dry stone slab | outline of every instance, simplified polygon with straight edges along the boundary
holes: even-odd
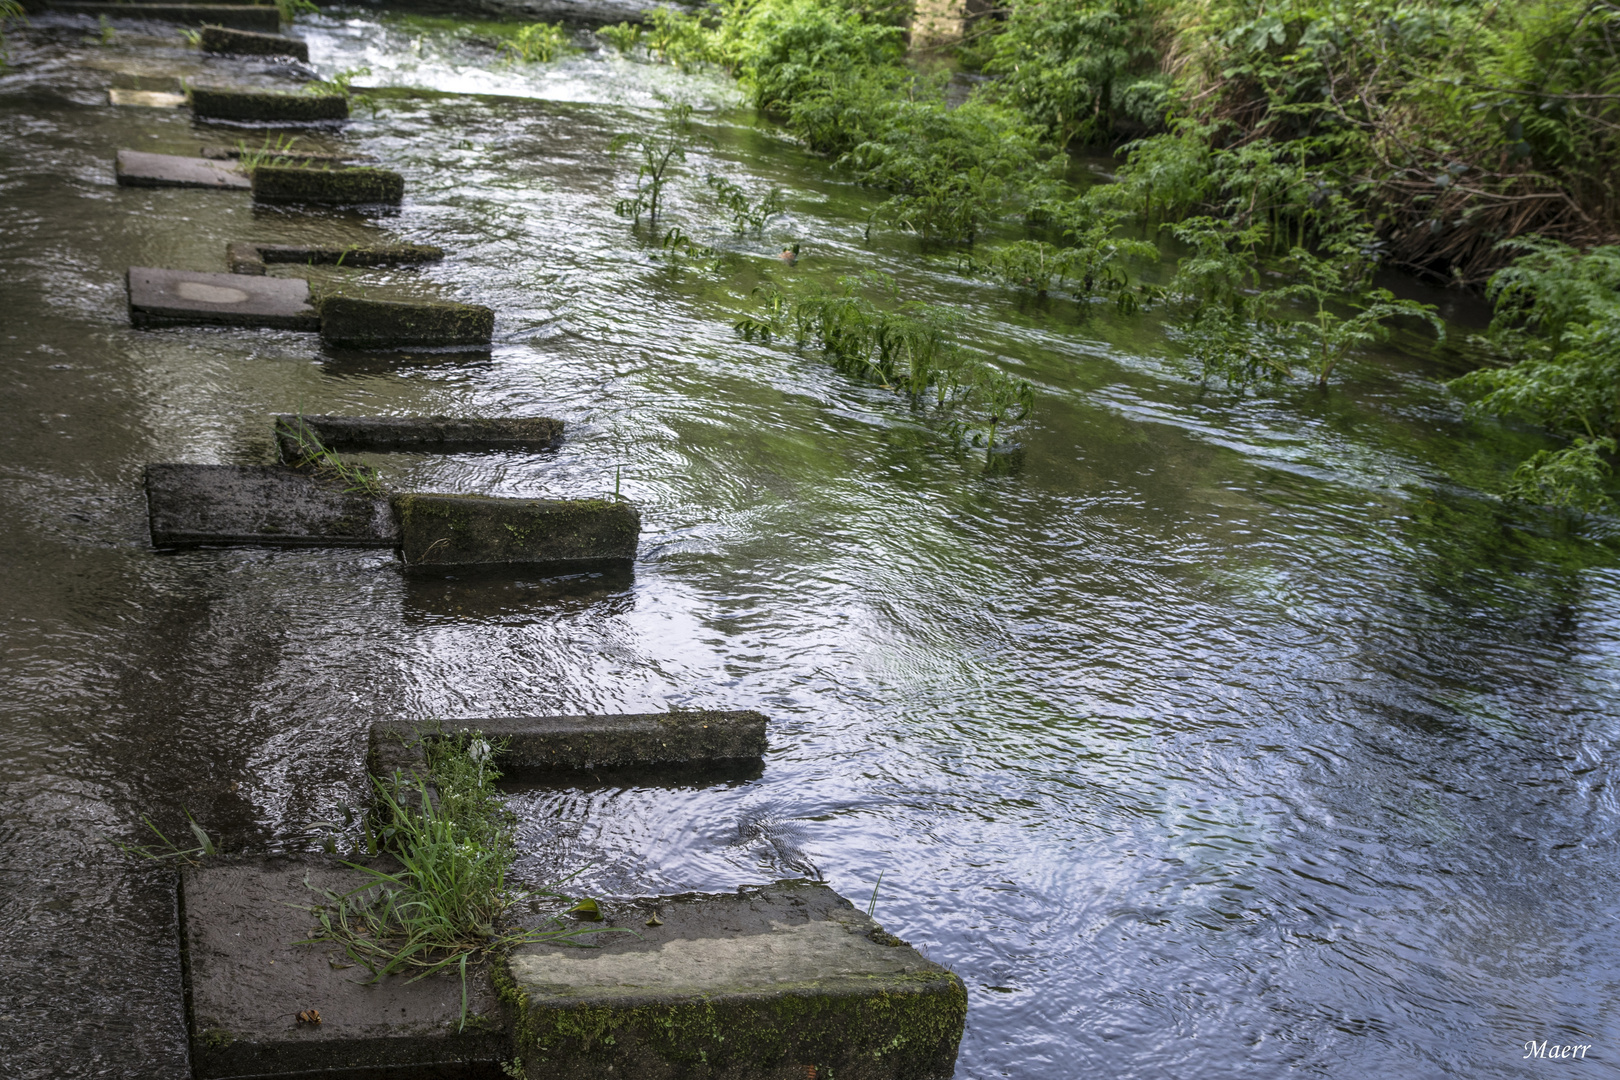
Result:
[[[564,427],[562,420],[540,417],[464,418],[439,416],[419,417],[355,417],[312,415],[283,415],[275,417],[275,429],[282,461],[294,462],[300,453],[296,433],[301,426],[329,449],[341,452],[410,452],[433,453],[555,449],[562,444]]]
[[[337,167],[310,165],[262,165],[252,169],[252,193],[255,201],[273,204],[356,205],[396,205],[402,201],[404,189],[403,177],[395,171],[373,167]]]
[[[397,548],[400,536],[388,499],[345,490],[309,474],[284,467],[193,464],[148,464],[145,475],[151,537],[154,547],[166,548],[208,545],[244,545],[297,547],[330,546],[378,548]]]
[[[289,245],[234,242],[227,245],[227,261],[232,273],[263,275],[268,264],[330,265],[358,268],[419,265],[442,260],[445,254],[442,248],[430,245],[412,244],[388,245]]]
[[[115,168],[118,185],[136,187],[191,187],[246,190],[252,185],[248,177],[238,166],[196,157],[160,154],[125,149],[117,151]]]
[[[115,87],[108,91],[109,103],[116,106],[130,106],[160,108],[180,108],[187,104],[186,96],[180,93]]]
[[[129,269],[126,281],[131,324],[142,327],[185,325],[220,325],[312,330],[319,329],[319,317],[311,302],[308,282],[294,278],[256,278],[239,275],[136,267]]]
[[[221,54],[267,56],[287,56],[302,62],[308,63],[308,45],[303,41],[275,34],[257,33],[231,29],[221,26],[205,26],[201,32],[200,47],[206,52]]]
[[[405,566],[409,570],[445,571],[510,566],[531,566],[565,570],[585,569],[629,562],[635,558],[641,518],[628,502],[601,499],[571,500],[526,499],[437,494],[404,494],[394,496]]]
[[[195,87],[189,92],[193,111],[198,118],[240,123],[284,125],[330,123],[346,120],[349,115],[348,98],[341,94],[311,94],[214,87]]]
[[[323,298],[320,309],[320,328],[323,341],[334,346],[365,349],[419,348],[489,346],[492,337],[494,313],[487,307],[444,301],[408,301],[382,300],[356,296],[333,295]]]

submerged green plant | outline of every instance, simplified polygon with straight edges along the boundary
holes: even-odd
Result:
[[[187,812],[185,816],[189,830],[196,842],[196,846],[183,848],[167,836],[144,814],[140,820],[150,832],[157,837],[157,843],[142,845],[133,844],[114,840],[114,845],[127,855],[138,858],[160,861],[176,861],[195,866],[202,857],[218,854],[216,845],[208,833]]]
[[[705,177],[705,182],[715,193],[722,207],[730,213],[736,233],[760,233],[770,218],[783,213],[785,206],[780,189],[773,188],[762,198],[756,202],[749,199],[747,193],[740,185],[714,174]]]
[[[573,51],[568,30],[560,23],[537,22],[520,27],[513,36],[502,41],[500,47],[512,60],[529,63],[548,63],[561,55]]]
[[[295,451],[289,464],[296,468],[308,468],[321,478],[343,486],[344,491],[376,496],[384,493],[378,472],[371,466],[350,464],[324,445],[300,414],[291,421],[278,421],[276,433],[291,441]]]
[[[633,147],[639,159],[634,194],[617,202],[614,209],[618,216],[631,218],[634,225],[638,224],[643,213],[647,214],[651,228],[656,229],[663,190],[671,177],[676,163],[685,163],[687,150],[691,140],[690,129],[691,105],[683,103],[667,106],[659,130],[644,134],[626,133],[615,137],[610,144],[610,151],[616,154]]]

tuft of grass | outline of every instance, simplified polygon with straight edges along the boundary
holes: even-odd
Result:
[[[501,50],[515,62],[536,63],[548,63],[560,56],[573,51],[568,32],[561,23],[552,24],[537,22],[522,27],[511,37],[501,42]]]
[[[165,834],[145,814],[141,818],[142,823],[157,839],[156,843],[140,845],[114,840],[113,844],[128,856],[157,861],[173,861],[197,866],[201,857],[218,854],[217,848],[211,836],[186,812],[186,820],[193,838],[196,842],[195,846],[183,848]]]
[[[17,19],[26,22],[26,12],[19,0],[0,0],[0,69],[4,68],[8,61],[9,55],[3,30],[6,22],[12,19]]]
[[[239,140],[236,147],[238,160],[241,170],[250,174],[255,168],[262,166],[289,166],[298,164],[298,160],[291,156],[299,140],[297,136],[283,134],[275,136],[267,135],[261,147],[251,147],[243,140]]]
[[[297,450],[294,460],[290,463],[294,468],[309,468],[319,477],[330,482],[342,484],[344,491],[376,496],[383,494],[383,488],[376,470],[370,466],[350,464],[324,445],[300,415],[291,422],[278,421],[277,432],[291,438]]]

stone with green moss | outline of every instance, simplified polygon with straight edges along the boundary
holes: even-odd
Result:
[[[394,507],[400,526],[403,558],[408,569],[429,570],[508,565],[540,566],[557,569],[581,569],[633,561],[639,537],[640,516],[629,502],[600,499],[574,500],[522,499],[440,494],[407,494],[394,497]]]
[[[239,55],[288,56],[302,62],[308,63],[308,46],[304,41],[275,34],[257,33],[210,25],[202,28],[199,41],[200,48],[205,52]]]
[[[356,205],[396,205],[402,200],[404,188],[403,176],[391,170],[366,166],[352,167],[336,167],[314,164],[262,165],[252,169],[252,193],[255,201],[276,204]]]
[[[190,96],[193,112],[198,118],[242,123],[297,124],[332,122],[346,120],[349,115],[348,98],[343,94],[295,93],[216,87],[192,87]]]
[[[367,349],[384,349],[408,347],[488,347],[493,333],[493,312],[487,307],[444,301],[396,301],[338,294],[324,297],[320,304],[320,328],[323,341],[334,346]]]

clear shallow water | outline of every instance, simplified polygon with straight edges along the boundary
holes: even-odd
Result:
[[[142,813],[171,828],[187,809],[233,849],[309,847],[310,825],[361,799],[363,732],[372,718],[709,707],[759,707],[773,718],[763,775],[712,786],[515,787],[529,880],[573,870],[602,894],[718,889],[816,870],[852,901],[876,896],[879,919],[963,976],[972,1000],[959,1077],[1620,1076],[1616,759],[1620,576],[1613,546],[1571,539],[1474,496],[1533,436],[1465,423],[1434,383],[1459,361],[1412,338],[1330,394],[1240,400],[1178,378],[1152,320],[1125,323],[1016,299],[863,224],[874,197],[755,123],[724,84],[588,54],[536,71],[498,65],[476,31],[357,14],[301,24],[322,73],[369,64],[369,83],[453,92],[382,97],[333,143],[404,170],[411,197],[386,219],[255,210],[240,193],[116,189],[110,159],[120,145],[185,152],[220,137],[178,113],[106,107],[111,78],[136,70],[274,82],[281,76],[125,32],[110,47],[83,46],[84,27],[48,22],[13,37],[13,66],[0,76],[0,246],[9,297],[0,325],[5,685],[0,714],[0,1059],[8,1076],[181,1076],[185,1068],[172,904],[163,875],[123,860],[105,838],[137,839]],[[377,459],[394,483],[460,492],[591,494],[620,483],[644,513],[642,554],[631,577],[409,582],[378,552],[149,551],[139,470],[149,460],[268,461],[270,413],[541,411],[566,418],[571,436],[559,454]],[[445,245],[444,265],[369,280],[487,303],[498,311],[495,352],[484,361],[333,358],[296,333],[129,329],[121,279],[129,264],[224,270],[225,241],[383,236]],[[815,356],[738,340],[729,328],[752,288],[871,268],[894,273],[905,295],[957,305],[976,345],[1040,386],[1022,473],[994,477],[891,394],[848,381]],[[697,103],[704,133],[666,220],[744,257],[729,278],[669,267],[611,213],[634,173],[604,153],[613,133],[652,124],[658,93]],[[707,171],[787,193],[791,210],[760,238],[732,238],[699,179]],[[1594,1044],[1583,1062],[1522,1061],[1527,1039]],[[771,257],[794,240],[806,254],[791,270]]]

